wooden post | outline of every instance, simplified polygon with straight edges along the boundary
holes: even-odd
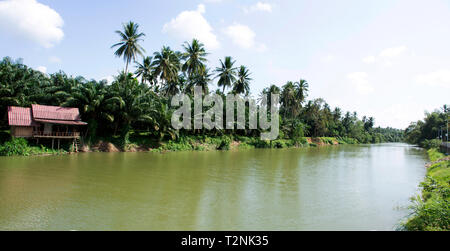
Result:
[[[58,151],[60,148],[60,139],[58,139]]]
[[[54,138],[52,138],[52,151],[54,148]]]

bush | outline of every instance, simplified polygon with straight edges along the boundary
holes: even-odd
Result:
[[[433,162],[445,157],[445,155],[443,153],[439,152],[440,151],[436,148],[433,148],[428,150],[428,155],[431,161],[433,161]]]
[[[286,148],[286,143],[285,145],[284,141],[280,140],[276,140],[272,142],[272,148],[276,148],[280,149],[282,148]]]
[[[357,140],[353,138],[346,137],[342,137],[338,139],[337,139],[339,144],[357,144],[359,143],[358,140]]]
[[[411,216],[403,226],[404,230],[411,231],[450,231],[450,200],[449,202],[450,189],[448,185],[443,185],[439,183],[431,177],[427,177],[425,182],[421,184],[424,194],[422,199],[419,195],[411,201],[415,203],[411,206],[412,212]]]
[[[414,204],[410,208],[412,209],[412,213],[407,221],[402,224],[402,230],[415,231],[450,231],[450,161],[442,161],[431,166],[428,170],[428,175],[423,183],[421,183],[422,191],[422,196],[418,196],[413,199]],[[429,149],[428,154],[431,161],[436,161],[443,158],[445,156],[436,149]]]
[[[299,147],[302,146],[308,146],[308,141],[306,137],[303,137],[296,139],[294,142],[295,145]]]
[[[440,141],[442,140],[437,139],[433,139],[431,140],[425,140],[420,143],[420,146],[426,149],[437,148],[439,148],[442,142]]]
[[[223,136],[219,146],[216,148],[219,150],[230,150],[231,143],[231,139],[229,137]]]
[[[0,148],[0,156],[11,156],[16,155],[27,156],[31,154],[32,153],[31,149],[28,145],[28,143],[26,139],[22,138],[16,138],[4,143]]]

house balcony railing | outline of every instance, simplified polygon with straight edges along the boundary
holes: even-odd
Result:
[[[38,138],[80,138],[80,132],[51,132],[37,131],[33,131],[33,137]]]

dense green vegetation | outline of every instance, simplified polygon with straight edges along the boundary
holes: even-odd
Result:
[[[37,146],[35,145],[33,146],[29,145],[28,141],[22,138],[15,138],[5,142],[0,145],[0,156],[13,156],[17,155],[19,156],[42,155],[48,155],[61,154],[68,153],[64,150],[56,150],[50,149],[42,145]]]
[[[425,120],[411,123],[411,125],[406,129],[405,134],[405,139],[408,143],[415,144],[419,145],[427,149],[438,148],[442,142],[442,140],[446,140],[447,125],[450,119],[450,110],[445,104],[441,110],[436,110],[433,112],[424,114],[426,115]]]
[[[69,76],[62,71],[47,75],[26,66],[20,61],[6,57],[0,63],[0,128],[7,129],[6,108],[11,105],[27,107],[34,103],[49,105],[79,107],[83,120],[89,123],[86,132],[85,142],[93,144],[100,139],[119,139],[119,146],[125,149],[128,144],[136,144],[140,141],[175,142],[182,143],[183,138],[194,136],[217,138],[228,137],[259,137],[260,130],[183,130],[175,131],[171,126],[171,115],[174,109],[169,106],[170,97],[181,92],[192,95],[194,86],[200,86],[205,94],[210,93],[210,85],[215,79],[219,88],[215,93],[225,96],[228,92],[243,96],[251,96],[251,72],[246,66],[238,66],[232,57],[227,57],[213,70],[208,67],[204,45],[197,40],[183,44],[183,52],[175,51],[165,46],[159,51],[153,53],[153,57],[144,55],[145,51],[139,44],[146,34],[139,32],[139,25],[131,22],[123,26],[123,31],[116,31],[121,40],[112,47],[117,49],[114,54],[125,60],[125,70],[117,76],[113,82],[109,84],[105,81],[88,80],[80,76],[75,77]],[[280,87],[272,85],[262,91],[259,97],[273,93],[280,94],[280,140],[292,140],[299,143],[305,137],[335,137],[340,142],[365,143],[394,142],[402,141],[403,131],[395,129],[374,127],[374,117],[359,119],[356,112],[344,112],[338,107],[333,109],[322,99],[307,100],[310,85],[306,80],[301,79],[296,82],[288,82]],[[134,73],[129,72],[131,62],[137,65]],[[142,55],[142,62],[135,62]],[[133,143],[130,139],[138,140]]]
[[[441,110],[437,110],[431,113],[427,113],[424,120],[413,123],[406,129],[405,136],[406,141],[413,144],[417,144],[427,149],[429,158],[432,163],[428,166],[427,176],[421,186],[423,194],[413,198],[412,213],[408,220],[400,227],[404,230],[413,231],[450,231],[450,158],[438,150],[443,140],[445,140],[446,128],[450,114],[450,109],[445,105]]]
[[[425,180],[421,185],[423,190],[422,195],[413,198],[412,213],[409,219],[403,224],[402,229],[410,231],[450,231],[450,160],[436,149],[430,149],[428,152],[430,159],[434,164],[431,165],[428,170],[428,174]]]

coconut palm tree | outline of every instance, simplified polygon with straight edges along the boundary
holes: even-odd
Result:
[[[180,53],[172,51],[169,47],[164,46],[160,52],[155,52],[153,57],[154,61],[153,63],[154,67],[155,77],[159,77],[161,81],[165,84],[169,82],[176,82],[178,79],[178,74],[180,70],[181,66],[180,59]]]
[[[205,69],[202,73],[194,75],[188,82],[187,86],[184,90],[185,93],[192,94],[194,89],[194,87],[201,87],[202,89],[203,94],[205,95],[209,93],[209,88],[208,86],[211,81],[212,74],[210,73],[210,69],[206,68]]]
[[[167,97],[170,97],[175,95],[179,93],[181,89],[185,86],[187,81],[184,76],[185,75],[179,75],[177,79],[168,81],[165,84],[162,89],[163,94]]]
[[[236,80],[236,68],[233,67],[235,61],[233,61],[231,57],[227,56],[224,61],[220,60],[221,66],[221,67],[216,68],[216,72],[219,74],[215,77],[220,79],[218,81],[218,86],[223,88],[223,92],[225,95],[225,88],[229,87],[233,86],[232,85]]]
[[[297,100],[300,104],[301,105],[306,99],[308,95],[309,87],[309,85],[307,81],[303,79],[300,79],[300,81],[295,83],[296,94]]]
[[[205,64],[207,61],[206,57],[208,54],[204,48],[204,44],[200,43],[197,39],[193,39],[191,43],[185,42],[183,46],[185,51],[182,56],[185,61],[182,67],[183,72],[186,72],[189,78],[192,78],[195,74],[200,74],[206,69]]]
[[[152,60],[152,57],[148,57],[148,56],[144,58],[142,63],[136,63],[137,69],[135,72],[135,74],[137,78],[141,77],[141,83],[144,83],[149,82],[151,85],[154,84],[155,79],[154,76],[154,68]]]
[[[250,77],[250,73],[248,69],[244,66],[240,66],[239,71],[238,69],[237,80],[234,82],[233,87],[233,93],[238,94],[245,94],[246,96],[248,95],[250,91],[250,87],[249,85],[251,80],[253,80]]]
[[[296,89],[294,83],[290,81],[289,81],[283,86],[281,94],[281,99],[282,109],[285,116],[285,117],[290,118],[294,117],[297,110],[298,103]]]
[[[116,30],[116,32],[121,38],[119,43],[114,44],[111,48],[119,47],[114,54],[118,57],[123,57],[124,61],[126,62],[126,66],[125,71],[127,74],[128,70],[128,66],[131,61],[135,62],[138,55],[142,56],[145,51],[139,44],[139,42],[143,41],[142,37],[146,35],[143,33],[139,33],[138,29],[139,25],[131,21],[128,23],[123,25],[123,31]]]
[[[280,94],[281,92],[281,90],[278,86],[274,85],[269,86],[271,87],[264,88],[260,95],[259,100],[257,101],[261,102],[265,96],[267,102],[267,106],[270,107],[271,107],[271,94]]]

